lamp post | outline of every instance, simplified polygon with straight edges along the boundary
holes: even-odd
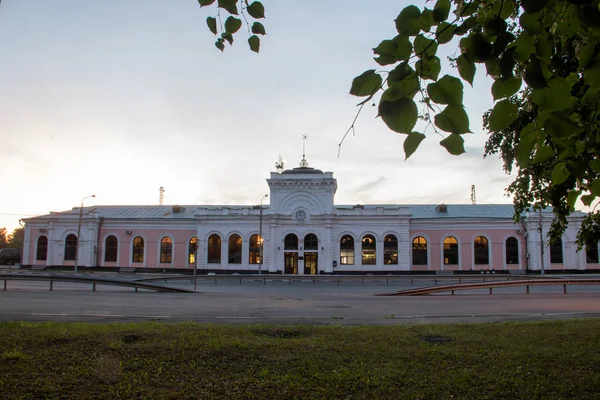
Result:
[[[263,207],[263,203],[264,199],[268,197],[268,194],[265,194],[261,199],[260,204],[259,225],[259,275],[262,274],[263,251],[263,244],[264,242],[262,232]]]
[[[85,199],[90,198],[95,198],[95,195],[89,195],[91,196],[86,196],[82,198],[79,213],[77,232],[77,242],[76,244],[75,255],[74,272],[78,272],[78,257],[79,253],[80,237],[81,226],[83,213],[83,204]]]
[[[543,233],[542,208],[540,208],[539,211],[539,224],[538,229],[540,236],[539,238],[540,242],[540,275],[544,277],[544,252]]]

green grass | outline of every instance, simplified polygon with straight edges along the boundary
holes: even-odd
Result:
[[[173,324],[153,323],[131,324],[68,324],[8,323],[0,325],[0,397],[4,399],[29,398],[109,399],[152,398],[183,399],[187,398],[264,399],[310,398],[373,399],[600,399],[600,319],[554,322],[465,325],[416,325],[344,327],[340,326],[293,326]]]

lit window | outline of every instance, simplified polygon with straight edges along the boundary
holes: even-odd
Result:
[[[456,238],[452,236],[449,236],[444,239],[443,245],[444,257],[444,265],[458,265],[459,261],[458,246],[458,242]]]
[[[48,240],[46,236],[40,236],[37,241],[36,258],[37,261],[46,261],[47,259],[47,250]]]
[[[64,260],[67,261],[73,261],[76,259],[77,253],[77,249],[78,241],[76,235],[72,234],[69,234],[66,239],[65,242]]]
[[[427,246],[427,240],[422,236],[418,236],[413,239],[412,244],[412,265],[428,265]]]
[[[117,261],[118,239],[113,235],[109,235],[105,240],[105,248],[104,261],[107,262],[115,262]]]
[[[196,260],[196,255],[198,244],[198,239],[197,237],[193,237],[189,240],[188,247],[188,264],[195,264]]]
[[[172,247],[173,249],[172,239],[169,237],[164,237],[161,239],[160,262],[160,263],[164,264],[168,264],[172,262]]]
[[[255,234],[250,237],[249,250],[249,258],[250,264],[259,264],[260,262],[260,239],[259,241],[260,236],[257,234]]]
[[[132,262],[137,263],[135,262],[139,263],[144,262],[144,240],[142,237],[138,236],[136,237],[135,237],[133,241]]]
[[[398,241],[396,235],[387,235],[384,239],[384,264],[389,265],[398,265]]]
[[[344,235],[340,241],[340,265],[354,265],[354,238],[350,235]]]
[[[475,265],[485,265],[489,264],[489,244],[488,239],[483,236],[479,236],[474,239],[474,261]]]
[[[213,264],[221,264],[221,240],[220,235],[214,234],[209,237],[208,242],[208,258],[207,262]]]
[[[239,235],[235,234],[231,235],[228,241],[228,264],[241,264],[242,260],[242,239]]]
[[[375,238],[371,235],[365,235],[362,240],[362,265],[376,265],[376,245]]]

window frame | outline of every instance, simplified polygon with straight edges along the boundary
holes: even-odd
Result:
[[[428,241],[426,237],[422,235],[416,235],[411,242],[411,254],[412,258],[411,263],[416,266],[425,266],[429,265],[428,262]],[[419,238],[423,239],[424,243],[416,243]],[[421,246],[423,248],[414,248],[417,246]]]
[[[377,248],[376,239],[374,235],[370,234],[367,234],[362,237],[361,242],[361,265],[377,265]],[[368,243],[366,239],[372,240],[372,244]]]
[[[119,243],[118,238],[114,235],[108,235],[104,240],[104,262],[118,262],[118,247]],[[114,243],[109,243],[109,239],[114,239]],[[109,260],[109,255],[111,256]]]
[[[71,232],[65,239],[64,244],[64,261],[75,261],[78,256],[77,252],[78,240],[77,236]]]
[[[345,234],[340,239],[340,265],[355,265],[355,240],[353,236],[349,234]],[[346,241],[343,239],[349,239],[350,244],[346,244],[347,240]]]
[[[398,258],[399,254],[398,243],[398,237],[394,234],[390,233],[385,236],[383,241],[384,253],[384,265],[398,265]],[[393,238],[393,241],[388,241],[388,238]]]

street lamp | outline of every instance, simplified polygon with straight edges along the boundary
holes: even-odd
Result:
[[[83,213],[83,204],[85,199],[90,198],[95,198],[95,195],[89,195],[91,196],[86,196],[82,198],[79,213],[78,223],[77,234],[77,240],[75,252],[75,257],[74,272],[78,272],[78,257],[79,253],[80,237],[81,226]]]
[[[259,274],[262,274],[263,250],[263,244],[264,242],[262,232],[263,207],[263,200],[268,197],[268,194],[266,194],[261,198],[260,205],[259,227]]]

